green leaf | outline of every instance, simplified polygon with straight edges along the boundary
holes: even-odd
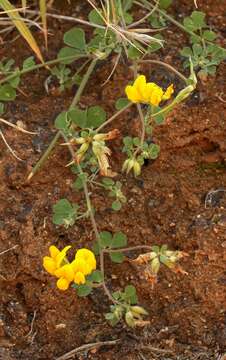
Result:
[[[193,51],[195,56],[200,56],[203,52],[203,47],[199,44],[194,44],[192,47]]]
[[[135,305],[133,304],[137,304],[138,301],[136,292],[136,288],[132,285],[129,285],[125,287],[125,294],[128,301],[129,299],[130,304]]]
[[[149,147],[150,158],[152,159],[156,159],[158,157],[160,150],[160,146],[156,144],[151,144]]]
[[[20,75],[18,72],[18,75],[9,80],[9,84],[14,88],[16,89],[18,86],[20,82]],[[16,71],[15,73],[17,73]]]
[[[88,16],[89,22],[100,25],[104,25],[104,22],[102,18],[98,12],[94,9],[92,10],[91,11]],[[98,9],[100,13],[102,12],[100,11],[102,10]]]
[[[80,127],[82,129],[87,127],[87,110],[82,110],[77,107],[71,108],[68,112],[69,117],[73,123]]]
[[[100,270],[96,270],[91,273],[93,274],[90,274],[87,278],[88,280],[92,282],[101,283],[103,280],[104,279],[103,274]]]
[[[65,44],[70,46],[81,51],[84,51],[86,47],[85,33],[83,29],[79,28],[72,28],[64,34],[64,42]]]
[[[166,9],[172,4],[172,0],[160,0],[159,3],[159,8],[164,9]]]
[[[127,98],[120,98],[116,101],[115,106],[118,111],[122,109],[127,106],[130,102]]]
[[[100,233],[99,243],[102,248],[111,247],[112,241],[112,235],[111,233],[107,231],[104,231]]]
[[[216,39],[217,37],[216,33],[212,31],[208,30],[206,30],[202,33],[204,34],[202,35],[205,40],[212,41]]]
[[[193,20],[189,17],[185,17],[187,18],[184,18],[183,23],[184,27],[189,31],[195,31],[197,29],[194,23],[193,24]]]
[[[66,228],[73,225],[75,222],[77,215],[77,211],[78,207],[76,204],[72,204],[66,199],[60,199],[53,207],[53,223],[56,225],[64,225]]]
[[[131,9],[133,4],[133,0],[123,0],[122,3],[122,7],[124,11],[127,11]]]
[[[109,254],[112,261],[116,263],[121,263],[123,262],[125,257],[124,256],[121,252],[114,252],[116,253],[111,253]]]
[[[85,297],[89,295],[92,291],[92,287],[88,285],[84,284],[85,285],[79,285],[77,289],[77,295],[80,297]]]
[[[156,253],[157,255],[159,253],[160,249],[160,247],[156,245],[155,245],[153,246],[152,247],[152,251]]]
[[[86,126],[89,128],[96,128],[98,127],[106,121],[106,113],[102,107],[98,106],[93,106],[89,108],[87,114],[87,122]]]
[[[118,248],[123,247],[127,245],[127,237],[124,233],[120,232],[118,232],[114,234],[112,241],[112,248]]]
[[[2,103],[0,103],[0,114],[1,116],[4,112],[4,104]]]
[[[0,86],[0,101],[11,101],[15,99],[16,97],[16,92],[14,88],[10,85],[9,84],[5,84],[5,85]]]
[[[111,206],[114,211],[119,211],[121,209],[122,205],[120,201],[118,200],[114,200],[116,201],[113,201]]]
[[[128,49],[128,55],[129,59],[133,60],[138,59],[142,56],[142,52],[138,50],[139,46],[138,44],[136,47],[135,47],[131,45],[130,45]]]
[[[70,125],[70,123],[68,119],[67,112],[63,112],[59,114],[55,120],[55,126],[57,129],[66,131],[67,130],[69,125]]]
[[[34,58],[35,57],[31,56],[29,57],[23,61],[23,65],[22,66],[23,70],[26,70],[33,67],[34,65],[35,67],[35,63]]]
[[[108,187],[110,187],[114,185],[114,181],[110,178],[103,178],[102,181],[102,183]]]
[[[153,53],[153,52],[157,51],[163,47],[161,44],[162,43],[155,42],[151,43],[148,47],[148,51],[149,53]],[[163,38],[161,34],[157,34],[153,36],[155,38],[159,40],[163,40]]]
[[[205,17],[205,13],[198,11],[193,11],[191,15],[191,18],[193,22],[197,29],[199,29],[205,27],[206,27]]]
[[[162,109],[158,106],[153,107],[155,106],[153,106],[152,111],[152,116],[154,119],[156,124],[159,125],[163,123],[165,119],[165,117],[163,113],[155,116],[155,113],[157,113]]]
[[[180,49],[180,54],[185,57],[189,57],[192,56],[192,49],[189,47],[184,47],[181,51]]]
[[[96,241],[93,245],[92,249],[95,255],[99,255],[100,251],[100,246],[98,242]]]
[[[73,185],[73,187],[77,190],[81,190],[83,188],[83,184],[85,180],[86,182],[88,175],[87,173],[81,173],[83,174],[79,174],[76,180]]]
[[[60,59],[62,64],[70,64],[81,54],[79,50],[74,48],[67,47],[63,47],[59,52],[57,56],[58,59]],[[67,57],[71,57],[70,56],[73,58],[66,60],[63,58]]]
[[[124,12],[123,16],[124,15],[125,24],[126,23],[128,25],[132,23],[133,21],[133,16],[127,12]]]

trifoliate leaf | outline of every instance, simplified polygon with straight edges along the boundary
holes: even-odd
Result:
[[[72,122],[73,123],[80,127],[82,129],[87,127],[87,110],[82,110],[77,107],[74,107],[68,111],[68,115]]]
[[[130,102],[127,98],[120,98],[116,101],[115,106],[117,110],[120,110],[127,106]]]
[[[118,248],[123,247],[127,245],[127,237],[124,233],[120,232],[118,232],[113,235],[112,244],[112,248]]]
[[[123,262],[125,257],[124,256],[121,252],[114,252],[116,253],[111,253],[109,254],[112,261],[116,263],[121,263]]]
[[[79,285],[77,288],[77,295],[80,297],[85,297],[89,295],[92,291],[92,287],[85,284],[83,285]]]
[[[70,46],[81,51],[84,51],[86,47],[85,33],[83,29],[79,28],[72,28],[64,34],[64,42],[65,44]]]
[[[86,127],[91,128],[96,128],[98,127],[106,121],[106,113],[102,107],[98,106],[93,106],[89,108],[87,112],[87,122]]]
[[[69,47],[63,47],[59,52],[57,56],[58,60],[59,58],[61,62],[63,64],[71,64],[81,53],[78,49]],[[69,57],[69,59],[65,59],[65,58]]]
[[[14,88],[10,85],[8,84],[4,84],[6,85],[1,85],[0,88],[0,101],[11,101],[15,99],[16,97],[16,92]]]
[[[121,209],[122,205],[120,201],[117,200],[113,201],[113,202],[111,206],[114,211],[119,211]]]
[[[99,243],[102,248],[111,247],[112,243],[112,235],[111,233],[107,231],[104,231],[100,233]]]

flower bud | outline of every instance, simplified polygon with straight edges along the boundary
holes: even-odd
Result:
[[[76,138],[72,140],[77,144],[84,144],[86,141],[87,140],[82,137],[78,137],[80,138]]]
[[[133,169],[135,176],[136,176],[140,175],[141,171],[141,166],[138,161],[134,161],[133,168]]]
[[[158,257],[157,257],[153,259],[151,263],[151,269],[153,272],[153,273],[157,274],[159,270],[160,266],[160,262]]]
[[[139,318],[140,316],[141,315],[148,315],[148,313],[143,307],[139,306],[131,306],[130,309],[134,316],[136,317],[138,315]]]
[[[135,327],[135,321],[133,315],[131,311],[127,311],[125,316],[125,320],[128,326],[133,327],[131,328]]]

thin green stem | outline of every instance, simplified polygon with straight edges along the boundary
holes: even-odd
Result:
[[[140,149],[142,149],[143,143],[144,143],[145,135],[145,123],[143,113],[141,107],[140,103],[136,104],[137,109],[139,114],[141,126],[141,132],[140,145],[137,149],[134,154],[134,158],[135,157]],[[134,70],[134,81],[137,77],[137,63],[135,60],[133,68]]]
[[[123,108],[117,112],[111,117],[95,130],[98,132],[100,132],[100,130],[101,130],[106,126],[111,123],[114,119],[120,115],[126,110],[130,108],[133,104],[134,103],[130,103]]]
[[[49,145],[47,149],[43,155],[40,159],[36,164],[32,170],[27,178],[27,181],[30,181],[31,179],[37,171],[41,168],[44,163],[48,158],[51,152],[55,146],[60,136],[60,134],[61,133],[57,132]]]
[[[93,59],[88,68],[83,78],[77,91],[71,104],[71,107],[75,107],[78,102],[80,99],[82,93],[90,77],[90,76],[94,69],[98,60],[99,59]]]
[[[77,56],[73,55],[74,56],[69,56],[63,57],[48,61],[44,63],[35,65],[26,69],[20,70],[22,71],[17,71],[6,77],[0,80],[0,85],[4,83],[9,81],[18,76],[20,76],[38,69],[49,66],[54,65],[58,63],[62,62],[66,60],[72,60],[72,59],[76,60],[82,58],[87,57],[87,55],[81,55]]]
[[[165,67],[176,74],[176,75],[186,83],[187,83],[188,79],[180,72],[177,70],[171,65],[161,61],[157,60],[139,60],[136,62],[141,63],[151,63],[160,65]]]
[[[87,185],[87,181],[85,177],[81,176],[87,207],[87,211],[90,217],[91,222],[95,235],[97,241],[99,242],[99,238],[100,238],[99,232],[97,226],[93,212],[91,202]],[[102,283],[101,284],[106,294],[110,300],[114,303],[119,305],[124,306],[124,304],[117,301],[113,298],[109,290],[106,285],[105,280],[104,279]],[[69,140],[65,134],[61,131],[59,131],[60,134],[64,139],[67,144],[69,150],[71,154],[73,161],[76,157],[76,154]],[[104,259],[103,250],[101,250],[100,253],[100,269],[103,275],[103,280],[104,278]],[[77,165],[80,175],[83,175],[84,173],[80,165],[78,163]]]
[[[58,131],[53,139],[45,152],[36,164],[35,166],[30,173],[26,181],[30,181],[31,179],[43,165],[47,159],[54,148],[60,136],[60,131]],[[97,59],[93,59],[87,70],[87,71],[83,77],[83,78],[72,102],[71,107],[73,107],[77,104],[86,85],[95,66],[97,61],[99,61]]]

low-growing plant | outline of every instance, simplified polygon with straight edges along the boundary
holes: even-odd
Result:
[[[25,59],[22,69],[15,67],[13,60],[0,62],[0,70],[4,77],[0,79],[0,101],[13,100],[22,75],[45,66],[50,72],[47,82],[56,76],[61,92],[77,84],[77,90],[69,108],[58,114],[55,120],[56,134],[46,151],[28,176],[27,182],[34,176],[48,158],[59,139],[63,139],[62,147],[67,147],[71,156],[70,162],[66,165],[70,167],[74,178],[71,188],[71,192],[84,190],[85,205],[82,199],[75,202],[67,198],[59,199],[53,206],[53,222],[55,226],[73,227],[79,221],[90,219],[94,238],[92,250],[85,248],[77,249],[71,260],[66,256],[72,246],[68,245],[60,251],[54,244],[49,247],[49,256],[43,257],[43,265],[46,271],[57,279],[56,284],[57,288],[65,292],[71,286],[79,297],[87,296],[98,287],[102,288],[111,303],[110,310],[105,316],[112,326],[124,319],[128,326],[142,325],[148,313],[139,303],[135,286],[129,283],[123,290],[117,286],[112,293],[109,289],[106,271],[106,258],[116,264],[121,264],[125,260],[133,262],[150,286],[154,286],[162,265],[174,271],[185,273],[176,263],[187,254],[182,252],[170,250],[166,246],[150,245],[127,246],[128,238],[123,232],[99,231],[95,216],[96,210],[91,199],[96,189],[102,189],[104,194],[112,200],[110,211],[121,211],[128,201],[120,177],[120,170],[116,171],[112,157],[112,141],[124,156],[122,170],[129,174],[132,170],[135,177],[140,176],[145,161],[154,160],[159,156],[160,146],[154,140],[155,127],[164,123],[165,117],[190,95],[196,89],[197,81],[195,70],[202,74],[213,74],[217,66],[223,58],[224,51],[214,43],[215,34],[207,28],[204,14],[196,11],[182,23],[177,22],[167,11],[172,2],[171,0],[146,1],[121,0],[101,2],[99,8],[91,0],[87,1],[92,7],[87,20],[74,18],[77,22],[93,29],[88,35],[82,27],[74,27],[65,33],[63,39],[64,45],[59,51],[56,59],[36,65],[33,58]],[[115,61],[112,69],[104,84],[109,80],[121,59],[127,62],[127,67],[133,71],[131,82],[126,85],[124,97],[116,99],[115,104],[116,111],[112,114],[107,114],[104,103],[100,105],[92,104],[80,106],[79,100],[97,64],[111,57]],[[181,55],[188,57],[185,66],[190,68],[190,74],[187,78],[171,65],[149,57],[163,47],[162,27],[168,26],[170,21],[189,34],[192,48],[183,49]],[[179,91],[170,82],[165,88],[151,81],[143,73],[143,65],[150,64],[162,66],[183,81]],[[137,134],[121,134],[122,130],[117,127],[110,127],[114,120],[130,111],[132,106],[137,113],[140,126]],[[132,9],[135,5],[147,10],[144,17],[134,21]],[[74,73],[77,59],[85,59],[84,63]],[[136,253],[131,260],[131,252]],[[153,28],[146,26],[147,21]],[[156,31],[155,36],[149,34]],[[130,252],[130,258],[126,256]]]

